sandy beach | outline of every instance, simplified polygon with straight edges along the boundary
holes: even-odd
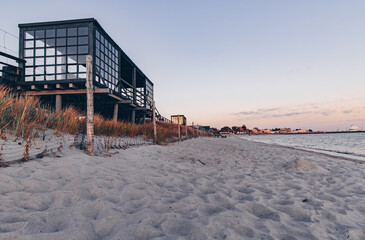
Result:
[[[41,159],[0,169],[0,239],[60,239],[212,239],[365,239],[365,164],[315,153],[243,140],[236,137],[228,137],[227,139],[201,138],[163,146],[154,145],[137,147],[119,151],[110,157],[90,157],[74,148],[65,148],[60,158],[45,157]]]

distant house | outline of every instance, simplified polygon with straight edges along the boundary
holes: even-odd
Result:
[[[209,131],[211,129],[210,126],[202,126],[202,129],[205,131]]]
[[[251,130],[251,134],[255,134],[254,135],[261,133],[261,131],[256,127]]]
[[[187,121],[185,116],[183,115],[171,115],[171,120],[173,124],[178,124],[187,126],[185,125],[187,125]]]
[[[292,132],[294,133],[308,133],[309,131],[310,130],[303,129],[299,129],[294,131]]]
[[[269,129],[264,129],[260,131],[263,133],[261,134],[270,134],[273,132]]]
[[[292,132],[291,128],[281,128],[279,131],[279,133],[282,133],[280,134],[285,133],[292,133]]]

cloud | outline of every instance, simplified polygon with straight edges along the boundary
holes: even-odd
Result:
[[[268,108],[264,108],[248,111],[243,111],[231,114],[233,115],[241,117],[240,120],[257,120],[261,119],[280,118],[288,118],[296,116],[305,116],[305,118],[315,118],[328,117],[336,113],[341,112],[344,114],[354,113],[355,109],[341,108],[337,106],[333,107],[321,106],[316,103],[311,103],[309,104],[299,105],[296,107],[290,106],[292,107],[282,107]]]
[[[324,111],[319,114],[322,114],[324,116],[328,116],[334,112],[331,110],[326,110],[328,111]]]
[[[261,115],[268,112],[277,111],[281,109],[279,108],[270,108],[266,109],[259,109],[255,111],[244,111],[232,114],[235,115]]]
[[[260,109],[257,111],[266,112],[264,113],[268,112],[277,111],[281,109],[279,108],[270,108],[268,109]]]
[[[284,117],[288,117],[300,115],[303,115],[313,113],[309,111],[305,112],[292,112],[280,114],[276,114],[268,116],[267,117],[277,118]]]

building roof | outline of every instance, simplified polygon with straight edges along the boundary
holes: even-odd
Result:
[[[101,27],[97,20],[93,18],[86,18],[82,19],[76,19],[68,20],[52,21],[44,22],[28,23],[18,24],[18,26],[22,28],[29,27],[43,26],[58,25],[66,24],[81,23],[92,22],[96,23],[99,27]]]

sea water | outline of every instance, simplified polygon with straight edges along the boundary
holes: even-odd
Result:
[[[353,133],[335,133],[313,134],[291,134],[285,135],[281,134],[271,135],[264,135],[242,136],[242,138],[253,141],[261,142],[286,146],[325,153],[338,156],[361,160],[365,161],[365,132],[357,132]]]

